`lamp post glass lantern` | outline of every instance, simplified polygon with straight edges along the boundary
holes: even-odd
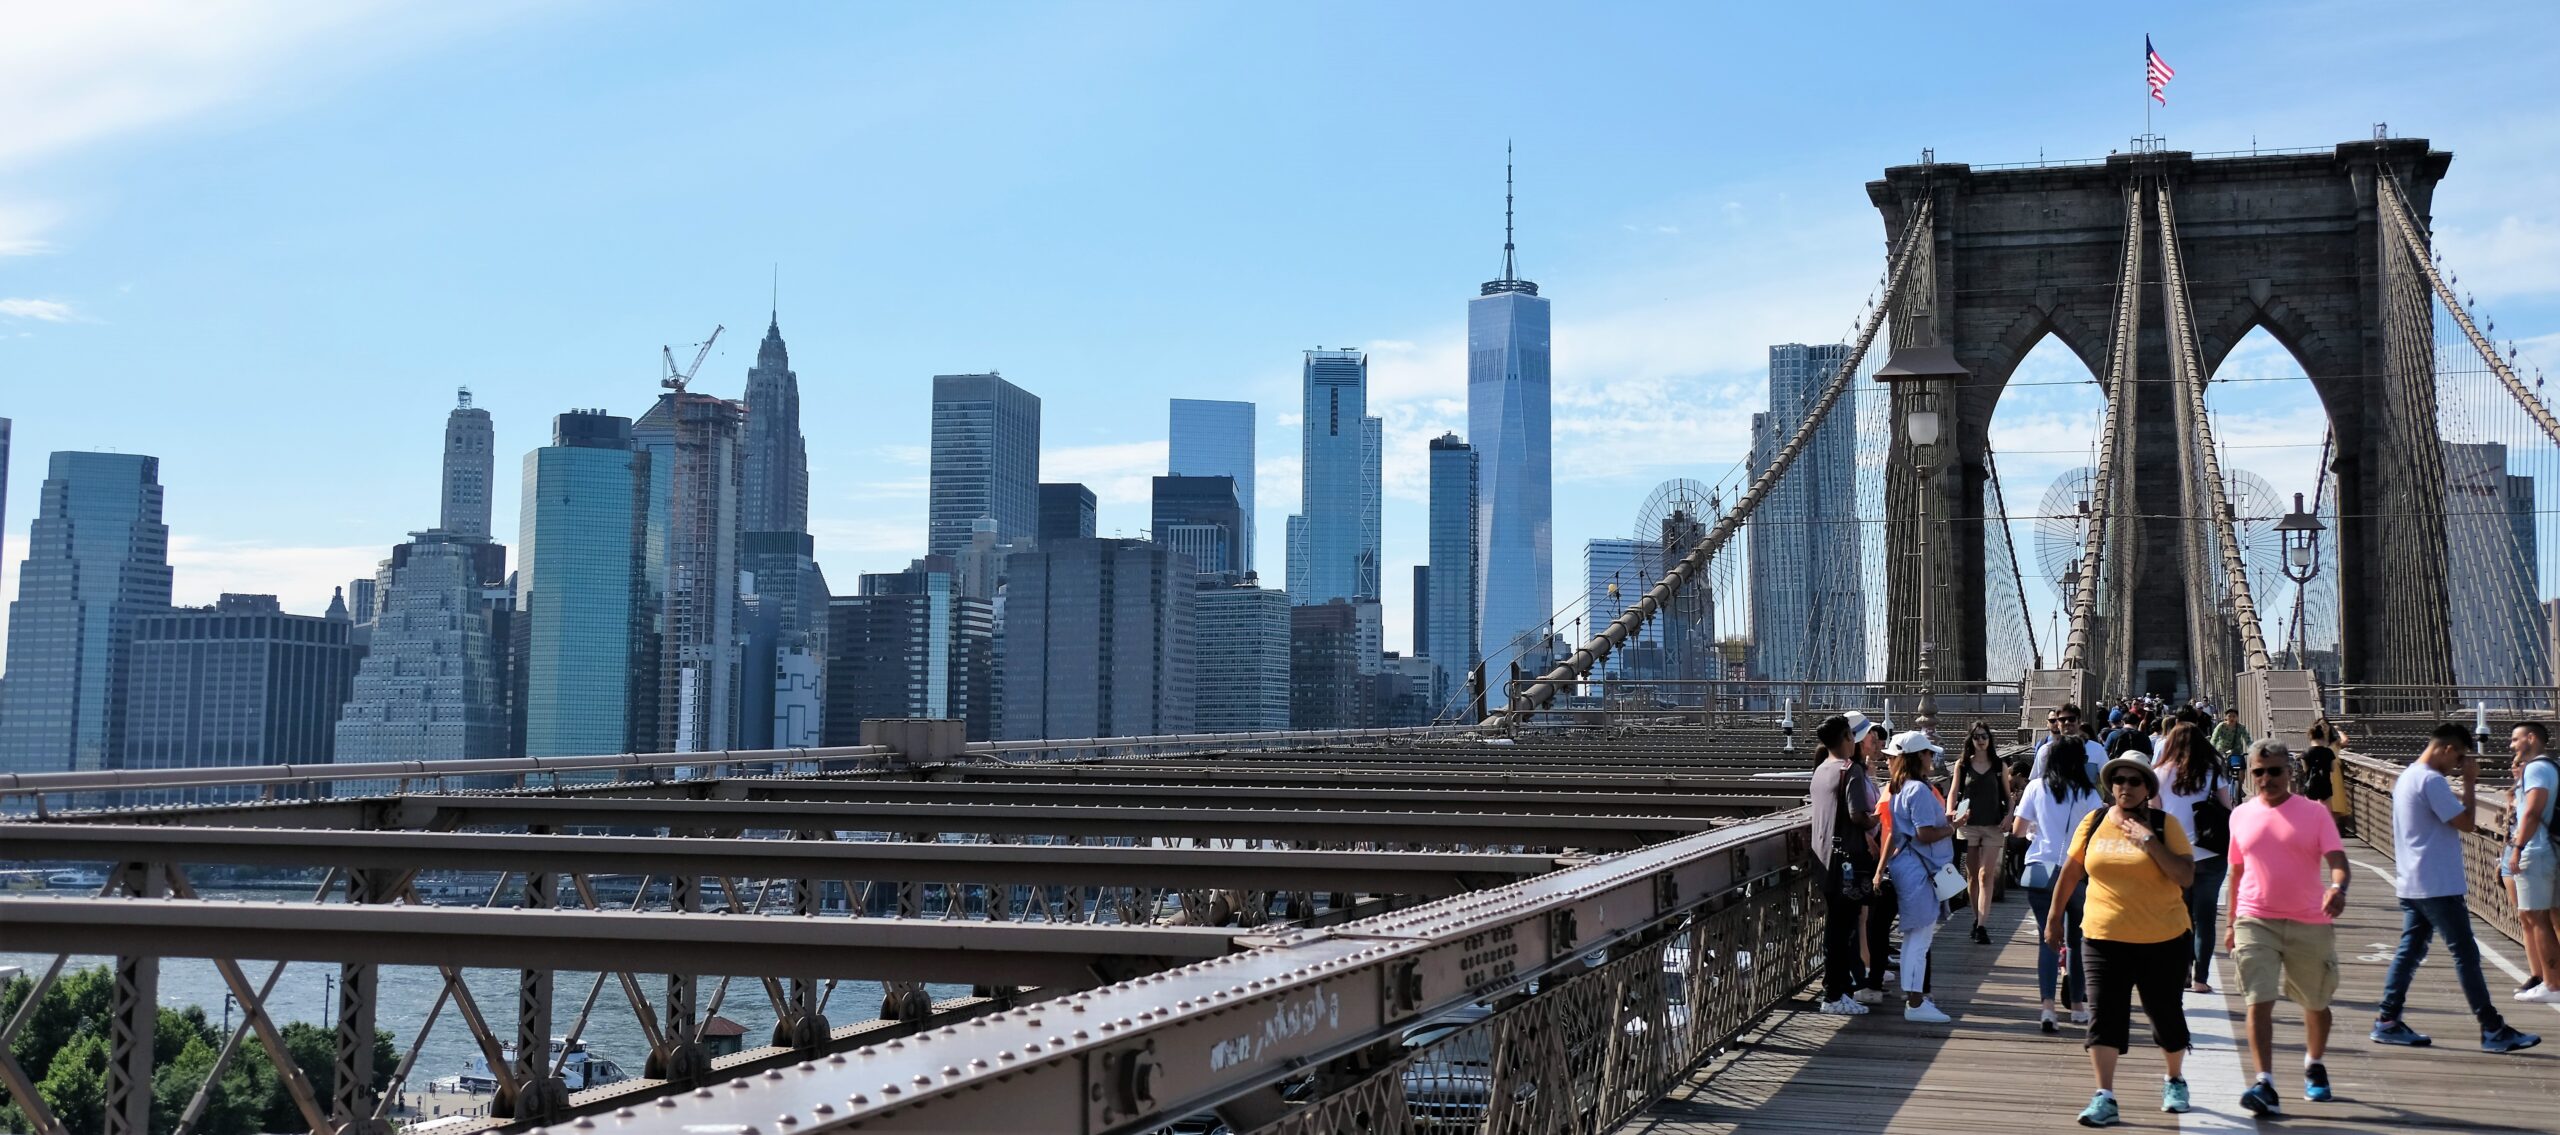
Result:
[[[2308,583],[2319,573],[2317,541],[2325,525],[2304,508],[2303,494],[2295,493],[2293,511],[2279,521],[2277,529],[2283,544],[2282,570],[2287,579],[2295,584],[2294,605],[2290,638],[2295,667],[2304,667],[2306,649],[2304,619]]]

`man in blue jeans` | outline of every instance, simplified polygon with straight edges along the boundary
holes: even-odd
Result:
[[[2453,957],[2458,980],[2480,1027],[2483,1050],[2502,1053],[2534,1047],[2541,1038],[2508,1027],[2489,995],[2467,908],[2463,837],[2474,825],[2478,768],[2471,737],[2459,724],[2447,723],[2435,728],[2423,756],[2400,774],[2393,792],[2396,892],[2405,915],[2402,937],[2389,969],[2371,1040],[2385,1044],[2423,1047],[2432,1041],[2400,1020],[2412,980],[2433,936],[2441,935]],[[2445,774],[2458,768],[2463,782],[2457,799]]]

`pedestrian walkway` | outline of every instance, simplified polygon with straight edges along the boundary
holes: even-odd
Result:
[[[2038,1030],[2032,922],[2020,890],[1994,906],[1993,945],[1974,945],[1961,932],[1970,915],[1958,914],[1934,954],[1934,1000],[1956,1019],[1950,1027],[1907,1024],[1891,1005],[1859,1019],[1820,1015],[1809,993],[1783,1005],[1748,1031],[1733,1053],[1709,1064],[1623,1131],[1645,1135],[1714,1135],[1761,1132],[1999,1135],[2068,1131],[2093,1088],[2078,1029],[2047,1037]],[[2483,1053],[2441,943],[2431,952],[2416,981],[2405,1019],[2437,1040],[2433,1049],[2377,1047],[2365,1036],[2399,932],[2399,912],[2388,882],[2389,857],[2350,839],[2349,858],[2359,864],[2348,910],[2338,924],[2342,977],[2336,1007],[2338,1019],[2327,1062],[2339,1099],[2322,1105],[2301,1100],[2301,1014],[2288,1003],[2278,1006],[2277,1082],[2286,1116],[2263,1127],[2293,1133],[2441,1131],[2539,1133],[2560,1132],[2560,1006],[2501,1004],[2516,1027],[2549,1037],[2541,1048],[2501,1057]],[[2186,1065],[2197,1108],[2182,1117],[2157,1111],[2162,1062],[2137,1008],[2133,1049],[2119,1065],[2117,1088],[2128,1131],[2259,1130],[2236,1100],[2248,1081],[2237,996],[2188,996],[2187,1012],[2198,1046]],[[2490,984],[2503,997],[2519,979],[2522,948],[2483,926]],[[2215,988],[2237,992],[2227,955],[2219,958]]]

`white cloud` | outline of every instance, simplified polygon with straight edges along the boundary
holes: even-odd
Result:
[[[35,320],[56,323],[69,322],[80,318],[69,304],[51,300],[24,298],[0,298],[0,317]]]
[[[298,3],[281,0],[201,0],[189,3],[148,3],[135,0],[83,0],[77,3],[18,3],[6,8],[7,33],[0,36],[0,123],[0,170],[28,167],[62,154],[266,97],[311,79],[360,72],[392,55],[426,48],[454,34],[522,17],[544,5],[463,4],[407,6],[379,0]],[[58,207],[20,198],[0,201],[0,257],[52,251],[45,234],[62,218]]]
[[[387,550],[382,546],[283,546],[248,540],[217,540],[173,532],[169,541],[169,558],[173,572],[173,601],[182,605],[208,605],[224,593],[275,594],[287,611],[317,615],[325,611],[332,590],[358,577],[371,577]]]
[[[1152,478],[1163,474],[1169,458],[1168,443],[1162,439],[1074,446],[1044,447],[1041,455],[1042,481],[1082,483],[1096,494],[1098,505],[1135,506],[1141,515],[1134,526],[1121,517],[1107,518],[1101,529],[1106,535],[1117,530],[1132,533],[1145,527],[1152,505]]]

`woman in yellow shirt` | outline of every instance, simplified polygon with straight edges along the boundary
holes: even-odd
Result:
[[[2157,807],[2158,779],[2146,760],[2128,756],[2108,761],[2101,771],[2100,787],[2113,806],[2093,814],[2074,835],[2054,895],[2069,895],[2084,877],[2089,883],[2083,914],[2085,979],[2094,1016],[2086,1042],[2099,1091],[2078,1118],[2082,1126],[2105,1127],[2119,1121],[2113,1086],[2116,1061],[2129,1047],[2131,1000],[2138,994],[2166,1063],[2161,1110],[2184,1113],[2190,1095],[2182,1074],[2183,1056],[2191,1044],[2182,1004],[2192,952],[2191,926],[2183,890],[2193,879],[2192,845],[2178,822]],[[2059,909],[2047,922],[2049,940],[2064,927]]]

